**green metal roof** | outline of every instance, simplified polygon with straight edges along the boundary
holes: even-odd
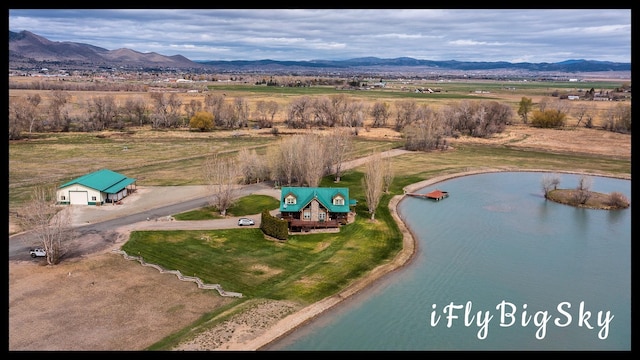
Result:
[[[102,169],[85,175],[72,180],[60,186],[59,188],[63,188],[77,184],[109,194],[117,193],[129,185],[135,182],[136,179],[127,177],[119,173],[106,169]]]
[[[349,205],[355,203],[349,199],[349,189],[344,187],[336,188],[308,187],[281,187],[280,212],[297,212],[306,206],[315,198],[326,208],[331,212],[345,213],[349,211]],[[336,195],[341,195],[344,199],[344,205],[334,205],[333,200]],[[286,204],[285,199],[288,195],[292,195],[296,197],[296,204]]]

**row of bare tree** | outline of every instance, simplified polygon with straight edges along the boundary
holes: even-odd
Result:
[[[10,139],[18,139],[25,133],[48,131],[98,131],[108,129],[121,129],[127,126],[139,126],[150,124],[152,128],[174,128],[192,125],[189,120],[203,111],[213,116],[212,128],[235,129],[248,126],[250,115],[262,127],[271,127],[280,107],[275,101],[257,101],[253,113],[246,98],[240,97],[228,100],[224,94],[214,93],[205,95],[204,102],[194,99],[185,104],[177,93],[151,92],[149,102],[140,95],[129,97],[124,104],[118,104],[113,95],[90,97],[84,101],[84,111],[70,102],[71,96],[65,91],[55,90],[49,95],[47,104],[42,106],[43,101],[39,94],[10,98],[9,131]],[[436,138],[452,134],[464,134],[483,137],[503,130],[514,115],[509,106],[495,102],[480,102],[464,101],[435,110],[426,104],[420,104],[413,100],[395,101],[396,116],[394,128],[400,132],[411,126],[411,134],[416,129],[423,129],[428,133],[437,132]],[[369,107],[363,102],[351,99],[343,94],[333,96],[308,97],[304,96],[296,98],[287,106],[285,124],[292,128],[337,127],[349,127],[357,134],[368,115],[373,119],[372,127],[386,127],[391,114],[391,105],[380,100]],[[428,148],[439,140],[411,144],[412,148]],[[196,129],[209,130],[198,121]]]
[[[195,99],[185,104],[177,93],[155,92],[149,93],[150,100],[140,95],[132,95],[122,104],[118,104],[114,95],[95,96],[82,100],[77,104],[71,103],[71,96],[67,91],[55,90],[47,95],[48,102],[43,102],[43,97],[38,94],[19,97],[9,97],[9,139],[18,139],[26,133],[38,132],[99,131],[107,129],[121,129],[131,126],[151,125],[153,129],[186,127],[188,120],[200,111],[207,111],[213,115],[216,128],[234,129],[247,126],[250,115],[250,108],[246,98],[239,97],[227,102],[223,94],[207,94],[203,102]],[[270,126],[278,110],[277,103],[273,101],[259,101],[253,114],[261,126]]]
[[[108,129],[122,129],[128,126],[141,126],[150,124],[153,129],[187,127],[207,131],[214,128],[223,129],[236,129],[248,126],[251,117],[259,127],[271,128],[281,106],[275,101],[258,100],[253,111],[245,97],[228,99],[221,93],[206,94],[203,101],[193,99],[186,104],[176,92],[150,92],[150,102],[141,95],[128,97],[124,104],[118,104],[113,95],[91,97],[85,100],[81,109],[70,102],[71,96],[65,91],[53,90],[44,106],[41,96],[37,94],[20,97],[10,97],[9,110],[9,139],[20,139],[25,133],[48,131],[98,131]],[[487,137],[501,132],[513,121],[515,114],[511,106],[495,101],[479,101],[463,100],[437,108],[412,100],[400,100],[393,103],[395,110],[394,130],[404,133],[407,140],[407,148],[413,150],[429,150],[447,146],[444,137],[464,135],[476,137]],[[286,107],[285,124],[291,128],[349,127],[357,134],[367,118],[372,119],[371,127],[387,127],[392,114],[391,105],[383,101],[377,101],[370,106],[362,101],[353,99],[343,94],[317,97],[303,96],[293,99]],[[533,126],[546,127],[566,126],[566,118],[571,112],[578,120],[578,126],[584,121],[585,126],[592,127],[596,109],[592,103],[580,102],[574,106],[568,101],[542,99],[534,112],[532,100],[523,97],[517,113],[525,124],[530,121]],[[629,104],[619,103],[606,110],[604,128],[613,131],[631,133],[631,113]],[[190,120],[204,112],[211,116],[210,125]]]

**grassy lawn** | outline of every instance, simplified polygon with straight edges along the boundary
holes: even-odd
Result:
[[[226,290],[244,293],[244,298],[236,300],[235,307],[256,299],[287,299],[306,305],[334,294],[377,266],[393,259],[402,247],[401,234],[388,209],[389,201],[394,194],[402,194],[404,186],[441,175],[488,168],[500,168],[508,170],[527,169],[531,168],[564,171],[572,169],[583,171],[623,175],[630,173],[630,160],[603,159],[596,156],[552,154],[540,151],[526,151],[500,146],[469,145],[456,147],[456,151],[405,154],[393,158],[394,180],[389,193],[383,197],[376,213],[376,221],[370,221],[361,184],[364,167],[346,171],[339,185],[350,188],[350,196],[358,201],[356,221],[341,228],[339,233],[292,235],[284,242],[266,240],[259,228],[206,231],[134,231],[122,249],[133,255],[139,254],[148,262],[157,263],[168,269],[176,269],[187,275],[196,275],[208,283],[218,283]],[[244,214],[259,213],[265,205],[249,196],[240,200]],[[220,314],[229,308],[205,315],[195,326],[210,327],[223,320]],[[156,349],[169,348],[190,332],[185,330],[181,335],[177,334],[156,344]],[[332,176],[324,177],[320,186],[335,186]]]
[[[279,208],[279,201],[270,196],[264,195],[250,195],[238,199],[234,205],[226,211],[229,216],[241,216],[261,213],[263,209],[270,210]],[[217,208],[210,206],[174,215],[175,220],[204,220],[219,219],[223,218]]]
[[[292,235],[284,242],[266,240],[259,228],[204,231],[135,231],[122,249],[129,254],[141,256],[148,262],[158,264],[167,269],[179,270],[186,275],[199,277],[206,283],[220,284],[225,290],[243,293],[244,297],[253,298],[289,299],[306,304],[317,301],[338,291],[352,281],[386,260],[391,258],[400,250],[402,241],[401,235],[387,208],[390,195],[385,196],[374,222],[370,221],[365,206],[360,185],[362,174],[358,172],[351,172],[344,176],[341,185],[354,190],[353,194],[359,201],[356,211],[360,214],[354,223],[342,227],[340,233]],[[277,207],[278,203],[275,199],[266,200],[255,194],[240,199],[233,209],[236,216],[260,213],[261,209]],[[331,186],[334,182],[327,177],[321,186]]]

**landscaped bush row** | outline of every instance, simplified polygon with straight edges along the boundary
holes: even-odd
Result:
[[[261,214],[261,224],[260,228],[266,235],[274,237],[280,240],[288,240],[288,221],[284,220],[271,216],[268,210],[263,210]]]

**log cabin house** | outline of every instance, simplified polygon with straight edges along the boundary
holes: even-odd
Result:
[[[317,228],[336,228],[348,222],[349,215],[351,211],[351,206],[355,206],[356,201],[349,198],[349,189],[342,187],[333,188],[317,187],[282,187],[281,191],[280,208],[280,212],[281,218],[288,221],[290,231],[306,231]]]

